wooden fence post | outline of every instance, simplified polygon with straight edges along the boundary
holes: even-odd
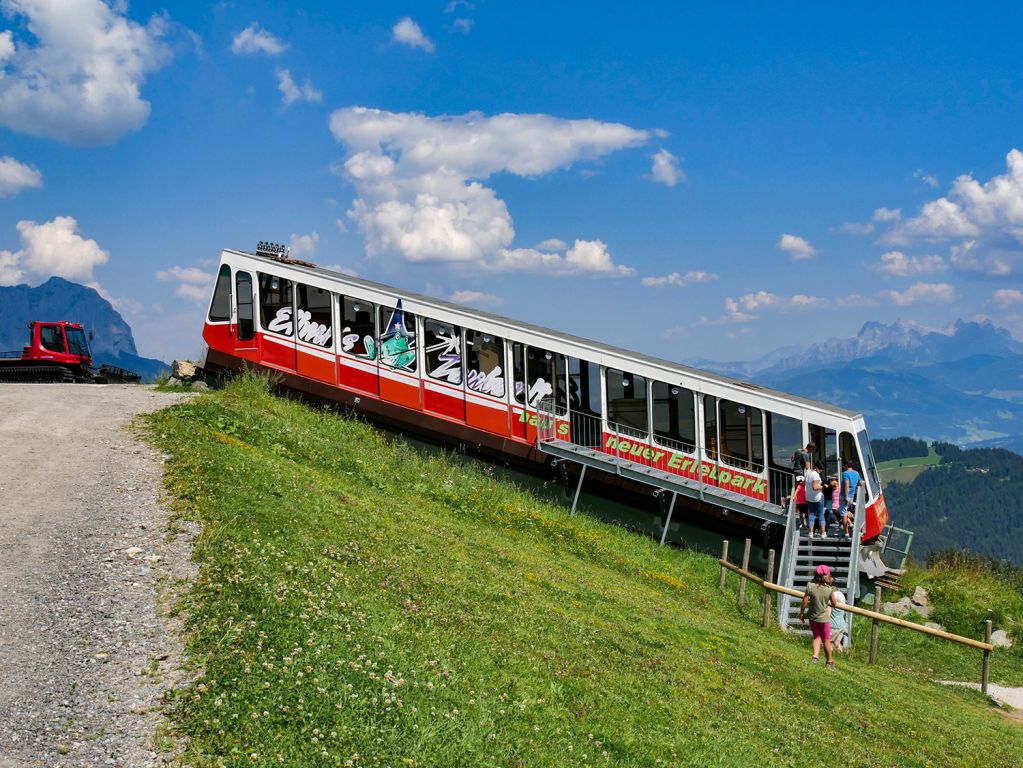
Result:
[[[876,618],[871,620],[871,631],[869,655],[868,663],[873,665],[876,661],[877,655],[879,621]],[[880,585],[875,585],[874,611],[881,612],[881,601],[883,589]]]
[[[985,649],[983,652],[983,663],[981,689],[982,693],[987,694],[989,681],[989,669],[990,651]],[[992,628],[992,622],[990,619],[985,621],[985,642],[991,644]]]
[[[770,549],[768,553],[766,577],[764,591],[764,603],[763,628],[769,628],[771,620],[771,613],[772,595],[771,590],[766,587],[766,583],[773,583],[775,553],[775,549]]]
[[[727,570],[722,564],[720,572],[719,590],[724,592]],[[721,560],[726,562],[728,559],[728,555],[729,543],[727,539],[723,541]]]
[[[745,606],[746,577],[740,573],[738,599],[738,604],[741,608]],[[745,542],[743,558],[741,567],[743,571],[748,571],[751,548],[751,539],[747,538]]]

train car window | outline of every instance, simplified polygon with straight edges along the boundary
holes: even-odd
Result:
[[[691,452],[695,449],[695,438],[696,428],[694,392],[681,386],[655,381],[652,384],[653,408],[653,422],[655,438],[674,443],[680,443],[683,450]]]
[[[258,273],[260,301],[261,326],[266,330],[286,336],[292,336],[294,327],[292,314],[293,310],[293,281],[270,274]]]
[[[567,396],[564,375],[565,366],[564,356],[531,346],[526,349],[526,370],[527,380],[526,401],[529,406],[534,407],[542,399],[553,398],[558,409],[564,410],[567,406]]]
[[[767,412],[768,427],[769,458],[771,466],[791,472],[793,455],[803,447],[802,436],[802,420],[771,412]]]
[[[842,461],[848,460],[853,468],[863,477],[862,467],[855,444],[853,436],[850,432],[841,432],[839,438],[839,449]]]
[[[568,361],[568,396],[569,406],[572,411],[598,417],[602,415],[600,383],[600,365],[569,356]]]
[[[43,347],[50,351],[61,353],[65,352],[64,338],[61,327],[54,325],[44,326],[40,329],[40,340]]]
[[[357,357],[375,360],[377,355],[375,316],[375,307],[374,303],[347,296],[343,296],[340,301],[341,319],[342,326],[341,335],[341,346],[344,353]]]
[[[876,467],[867,435],[866,430],[860,430],[857,435],[860,452],[866,471],[864,474],[865,481],[869,481],[867,485],[867,494],[868,498],[872,497],[880,491],[880,484]]]
[[[609,368],[606,372],[606,386],[608,406],[608,418],[629,433],[645,437],[649,431],[647,383],[645,377]]]
[[[763,468],[763,417],[760,409],[733,401],[721,400],[719,410],[721,443],[720,448],[721,457],[726,463],[760,472]]]
[[[399,300],[395,307],[379,306],[380,337],[379,342],[380,350],[379,354],[381,363],[391,368],[412,372],[417,371],[417,359],[416,318],[414,314],[404,311]]]
[[[226,321],[230,319],[231,287],[231,269],[229,265],[222,264],[219,271],[208,315],[209,321]]]
[[[239,341],[249,341],[253,339],[255,334],[253,304],[252,279],[250,273],[238,271],[236,275],[237,328],[237,337]]]
[[[465,336],[466,352],[466,386],[471,390],[500,398],[505,398],[505,379],[504,340],[492,334],[473,330],[466,330]]]
[[[326,348],[333,347],[332,319],[331,314],[331,291],[298,283],[297,287],[298,313],[298,340]]]
[[[462,385],[462,351],[461,330],[458,326],[429,319],[424,319],[424,348],[426,372],[429,377],[455,385]]]
[[[703,401],[704,415],[704,428],[705,436],[704,448],[708,457],[713,460],[717,460],[718,454],[717,411],[717,398],[711,395],[704,395]]]
[[[513,368],[513,394],[516,401],[521,404],[525,402],[526,385],[525,384],[525,367],[524,344],[517,342],[513,342],[512,346]]]

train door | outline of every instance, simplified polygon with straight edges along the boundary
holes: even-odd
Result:
[[[812,458],[814,462],[820,461],[824,464],[826,476],[833,477],[838,473],[838,437],[835,430],[812,424],[808,424],[809,440],[815,444],[816,450]]]
[[[509,413],[507,405],[506,365],[504,339],[487,332],[465,329],[464,340],[466,370],[465,377],[465,406],[466,424],[504,437],[509,434]]]
[[[565,356],[535,347],[515,344],[521,348],[524,365],[522,372],[522,398],[518,396],[519,381],[516,377],[516,406],[513,412],[513,422],[517,422],[512,431],[514,436],[519,436],[531,443],[536,442],[536,429],[538,417],[536,410],[538,403],[545,399],[552,399],[559,414],[567,414],[567,368]],[[516,359],[512,362],[517,366],[520,360]],[[520,376],[517,368],[515,375]]]
[[[614,434],[605,444],[607,450],[613,454],[638,463],[652,464],[655,451],[649,447],[650,431],[650,414],[648,394],[648,382],[644,376],[609,368],[605,372],[605,389],[608,429]]]
[[[511,347],[512,371],[512,393],[510,420],[510,435],[520,440],[527,441],[528,414],[525,407],[526,401],[525,345],[519,342],[512,342]]]
[[[571,357],[568,360],[568,397],[571,441],[578,445],[599,449],[602,443],[602,417],[600,365]]]
[[[339,385],[348,389],[379,397],[379,381],[377,355],[376,304],[350,296],[338,296],[339,327],[338,380]]]
[[[382,399],[416,410],[421,408],[421,387],[418,369],[419,360],[418,352],[417,319],[415,315],[403,310],[402,302],[399,298],[394,307],[379,306],[378,319],[380,331],[378,349],[380,395]]]
[[[767,427],[769,480],[770,502],[782,506],[784,499],[792,493],[795,475],[792,470],[792,456],[806,445],[803,440],[802,423],[800,419],[767,411]]]
[[[296,334],[297,368],[299,374],[336,386],[336,370],[333,339],[332,296],[331,291],[299,283],[296,287]]]
[[[255,329],[253,283],[251,273],[244,271],[237,271],[235,275],[235,312],[236,320],[235,343],[235,354],[239,357],[256,363],[259,358],[259,352]]]
[[[294,285],[291,280],[271,274],[258,273],[259,287],[259,309],[261,333],[260,344],[260,362],[274,367],[291,371],[296,371],[295,321],[294,312]]]
[[[423,323],[423,355],[422,402],[424,411],[459,421],[465,421],[465,397],[463,377],[462,333],[460,327],[452,324],[424,318]]]

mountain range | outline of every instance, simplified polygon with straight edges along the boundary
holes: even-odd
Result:
[[[908,436],[929,440],[943,440],[971,447],[1003,447],[1023,454],[1023,344],[1014,340],[1008,331],[991,323],[960,320],[943,329],[928,328],[904,320],[888,324],[868,321],[854,338],[835,338],[806,347],[786,346],[750,362],[689,361],[694,365],[773,388],[840,405],[864,414],[872,438]]]
[[[63,320],[80,323],[94,335],[90,344],[93,354],[93,362],[96,367],[106,363],[137,372],[146,380],[152,380],[170,368],[164,361],[139,356],[130,327],[112,305],[94,289],[57,277],[52,277],[44,283],[35,287],[24,284],[0,288],[0,352],[20,351],[28,340],[28,322],[33,321],[48,321]]]

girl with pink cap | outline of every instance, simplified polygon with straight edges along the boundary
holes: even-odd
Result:
[[[826,565],[822,564],[817,566],[813,579],[807,586],[803,596],[800,611],[800,622],[806,621],[808,616],[813,639],[813,651],[812,662],[818,662],[821,648],[823,644],[827,660],[827,668],[834,669],[830,639],[830,609],[837,605],[833,589],[830,568]]]

